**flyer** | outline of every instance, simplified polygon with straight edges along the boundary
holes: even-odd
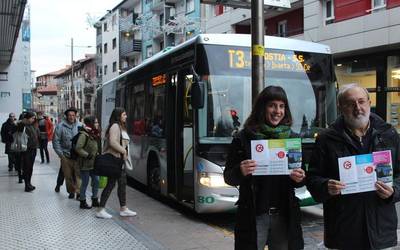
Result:
[[[291,138],[289,139],[256,140],[251,140],[251,151],[252,159],[256,161],[257,165],[256,169],[253,175],[289,175],[292,169],[299,168],[301,167],[302,163],[301,138]]]
[[[392,186],[393,178],[393,173],[391,153],[390,149],[385,151],[373,152],[370,154],[357,155],[339,158],[338,161],[340,180],[342,182],[346,185],[346,188],[342,190],[341,194],[348,194],[372,191],[375,191],[375,183],[378,179],[388,185]]]

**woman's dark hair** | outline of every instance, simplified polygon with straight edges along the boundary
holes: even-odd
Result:
[[[106,134],[110,133],[109,132],[109,130],[114,123],[120,124],[118,125],[124,130],[126,130],[126,124],[121,121],[121,116],[125,111],[125,109],[121,107],[116,107],[112,112],[109,120],[109,124],[107,130],[106,129]]]
[[[95,116],[86,116],[83,120],[84,124],[92,128],[94,128],[94,126],[96,118]]]
[[[279,86],[268,86],[258,95],[256,99],[252,110],[250,115],[245,122],[244,127],[256,130],[262,125],[266,123],[266,107],[269,101],[273,101],[277,101],[276,100],[284,102],[285,106],[285,114],[283,119],[281,120],[280,125],[292,126],[292,121],[293,123],[287,96],[283,88]]]

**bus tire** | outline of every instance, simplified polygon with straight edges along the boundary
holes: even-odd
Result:
[[[160,171],[160,166],[158,160],[154,155],[155,154],[150,154],[149,160],[147,166],[148,164],[147,179],[147,189],[149,194],[154,197],[158,197],[159,196],[161,192]]]

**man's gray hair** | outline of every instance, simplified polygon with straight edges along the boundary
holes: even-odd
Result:
[[[368,90],[364,87],[363,87],[356,83],[350,83],[352,84],[347,84],[340,87],[337,96],[337,100],[339,105],[341,105],[343,102],[344,97],[346,92],[352,89],[357,88],[364,90],[364,91],[366,94],[369,101],[370,98]]]

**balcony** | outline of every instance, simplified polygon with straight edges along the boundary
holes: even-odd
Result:
[[[272,34],[267,32],[267,35],[273,36],[284,37],[289,37],[297,35],[302,34],[304,33],[304,29],[302,28],[298,29],[290,29],[288,30],[284,33],[283,34],[277,33]]]
[[[120,30],[120,31],[125,32],[123,31],[128,32],[132,31],[134,25],[136,25],[136,19],[138,18],[138,14],[136,13],[130,13],[129,15],[124,17],[125,16],[120,16],[119,24]]]
[[[132,39],[127,40],[121,39],[120,42],[120,55],[122,56],[129,57],[141,53],[142,45],[142,40]]]

